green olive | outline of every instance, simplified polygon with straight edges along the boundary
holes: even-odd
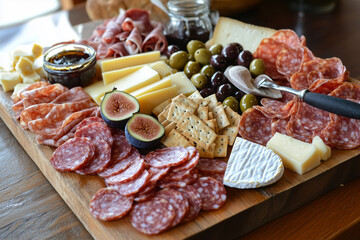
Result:
[[[205,75],[208,79],[209,80],[210,80],[212,76],[215,72],[215,69],[210,65],[205,65],[201,68],[200,73],[201,73]]]
[[[189,79],[195,74],[199,72],[200,70],[200,64],[198,62],[190,61],[185,65],[184,70],[184,72]]]
[[[194,55],[192,54],[188,54],[188,60],[191,61],[195,61]]]
[[[208,79],[207,78],[204,74],[200,73],[198,73],[194,74],[191,78],[191,81],[194,86],[198,89],[200,90],[206,87],[207,83],[208,83]]]
[[[220,55],[223,48],[224,47],[220,44],[216,44],[212,45],[209,49],[211,51],[212,55]]]
[[[239,103],[235,97],[234,96],[230,96],[228,97],[223,101],[223,105],[226,106],[230,107],[230,108],[236,112],[238,112],[239,108]]]
[[[203,48],[196,50],[195,54],[194,52],[194,57],[197,62],[203,65],[208,65],[210,61],[210,59],[212,55],[210,51],[210,50]]]
[[[201,48],[205,48],[205,44],[202,42],[198,40],[192,40],[188,42],[187,46],[187,50],[190,55],[192,55],[196,52],[195,51]]]
[[[252,60],[250,64],[249,69],[252,75],[256,77],[257,76],[261,74],[265,73],[265,64],[263,60],[261,59],[256,59]]]
[[[241,98],[240,103],[240,108],[242,112],[244,112],[248,109],[253,107],[254,105],[258,105],[258,103],[257,99],[254,95],[250,94],[246,94]]]
[[[173,53],[170,57],[169,62],[170,60],[170,66],[178,70],[182,70],[188,61],[188,54],[184,51],[180,51]]]

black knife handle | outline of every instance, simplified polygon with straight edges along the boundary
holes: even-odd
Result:
[[[303,101],[314,107],[333,113],[346,117],[357,119],[360,119],[360,104],[340,98],[317,93],[310,92],[306,92],[303,98]]]

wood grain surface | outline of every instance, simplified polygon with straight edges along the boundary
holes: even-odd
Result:
[[[359,176],[360,163],[359,158],[360,149],[353,149],[344,151],[334,150],[331,159],[322,163],[319,167],[303,175],[299,175],[293,172],[286,170],[283,177],[276,183],[270,186],[252,190],[243,190],[228,188],[228,200],[222,208],[216,211],[202,212],[198,218],[152,238],[157,239],[182,239],[186,238],[195,239],[218,239],[222,237],[233,238],[246,233],[272,220],[289,212],[331,190],[343,182]],[[110,222],[99,221],[92,217],[88,209],[91,198],[99,189],[105,186],[103,180],[96,176],[84,176],[73,173],[61,173],[55,170],[49,162],[54,149],[36,143],[35,135],[28,131],[22,129],[13,116],[10,108],[12,103],[8,94],[0,91],[0,111],[1,117],[16,138],[44,175],[85,227],[95,239],[147,239],[148,237],[138,232],[131,226],[128,217],[118,221]],[[36,180],[30,172],[28,178],[29,190]],[[246,224],[241,225],[237,223],[245,221]]]

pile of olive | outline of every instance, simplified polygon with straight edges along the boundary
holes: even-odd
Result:
[[[203,42],[196,40],[190,40],[187,45],[187,52],[182,50],[177,45],[171,45],[167,47],[166,55],[169,59],[168,63],[171,67],[184,72],[194,85],[200,92],[203,98],[215,93],[218,100],[227,106],[231,107],[234,111],[243,112],[254,105],[258,105],[258,99],[254,96],[250,94],[246,94],[232,85],[223,73],[229,65],[240,65],[248,68],[253,77],[255,77],[265,72],[265,63],[260,59],[254,59],[251,52],[243,49],[241,45],[237,43],[231,43],[224,47],[219,44],[214,44],[208,50]]]

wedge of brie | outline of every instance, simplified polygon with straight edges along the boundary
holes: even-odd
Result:
[[[260,145],[241,138],[237,137],[228,161],[223,181],[224,185],[231,187],[243,189],[263,187],[272,184],[281,178],[284,172],[284,167],[281,158],[270,149]]]

